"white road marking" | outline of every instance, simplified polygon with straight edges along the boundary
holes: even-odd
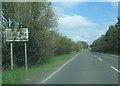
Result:
[[[103,59],[99,58],[100,61],[103,61],[101,60]]]
[[[111,68],[118,72],[119,74],[120,72],[120,71],[114,67],[112,65]]]
[[[101,58],[97,58],[101,61],[103,60]],[[96,57],[97,57],[97,55],[93,55]]]
[[[68,61],[57,70],[52,74],[44,80],[41,82],[44,83],[55,74],[60,70],[71,61],[79,55],[78,53],[77,55],[76,55],[71,59]]]

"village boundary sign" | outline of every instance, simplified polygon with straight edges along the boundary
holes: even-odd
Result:
[[[27,70],[27,47],[26,43],[28,40],[28,28],[17,28],[11,29],[9,28],[5,30],[5,37],[7,42],[10,42],[10,46],[11,50],[10,48],[11,52],[11,69],[13,70],[14,67],[13,62],[13,42],[18,42],[23,41],[25,44],[25,70]]]

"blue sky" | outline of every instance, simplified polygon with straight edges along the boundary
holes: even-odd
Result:
[[[117,21],[116,19],[118,15],[118,8],[117,3],[109,2],[53,2],[53,7],[59,20],[58,21],[58,26],[57,28],[59,33],[65,36],[66,36],[74,41],[86,41],[90,44],[96,39],[106,32],[107,31],[109,26],[116,23]]]

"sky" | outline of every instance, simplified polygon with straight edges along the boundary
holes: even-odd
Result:
[[[85,41],[89,43],[87,44],[90,44],[96,39],[102,35],[108,30],[110,25],[114,25],[117,21],[118,11],[118,4],[114,2],[53,2],[53,8],[58,18],[58,25],[57,29],[60,34],[64,36],[66,36],[74,41]]]

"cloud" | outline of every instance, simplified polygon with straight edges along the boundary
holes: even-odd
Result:
[[[67,37],[72,39],[74,41],[86,41],[90,44],[97,38],[101,36],[101,34],[104,34],[108,29],[109,25],[113,24],[113,22],[103,23],[99,24],[95,23],[84,17],[79,15],[71,15],[73,16],[69,15],[64,15],[64,16],[59,18],[58,25],[58,30],[62,35],[67,36]]]
[[[96,27],[97,25],[97,24],[92,22],[88,19],[82,16],[78,15],[74,15],[70,16],[71,15],[64,15],[63,17],[59,19],[59,24],[62,26],[66,26],[64,25],[68,26],[67,29],[70,29],[75,28],[73,29],[82,28],[87,28]]]
[[[65,8],[70,8],[68,9],[73,8],[81,4],[77,2],[64,2],[59,4]]]
[[[72,10],[81,4],[80,2],[64,2],[60,3],[56,2],[53,2],[54,8],[55,11],[58,16],[63,16],[64,13],[65,15],[66,10],[69,10],[67,9]],[[56,6],[56,4],[57,4],[57,5]]]
[[[111,2],[111,5],[116,8],[118,8],[118,2]]]
[[[57,14],[59,19],[58,22],[58,32],[63,35],[66,36],[74,41],[85,41],[89,43],[90,44],[96,39],[106,32],[109,28],[110,25],[114,25],[114,22],[117,22],[115,18],[114,20],[116,21],[110,22],[104,22],[106,21],[101,22],[97,23],[99,22],[94,22],[88,18],[90,17],[88,16],[86,17],[81,14],[82,15],[74,13],[72,15],[68,13],[71,12],[71,8],[72,10],[77,9],[77,5],[79,8],[79,5],[84,5],[81,3],[75,3],[71,2],[73,3],[70,2],[70,5],[68,2],[60,3],[55,2],[54,8],[56,13]],[[93,11],[96,11],[100,9],[96,7],[93,7]],[[114,3],[111,2],[113,6]],[[69,11],[69,12],[66,11],[70,10]]]

